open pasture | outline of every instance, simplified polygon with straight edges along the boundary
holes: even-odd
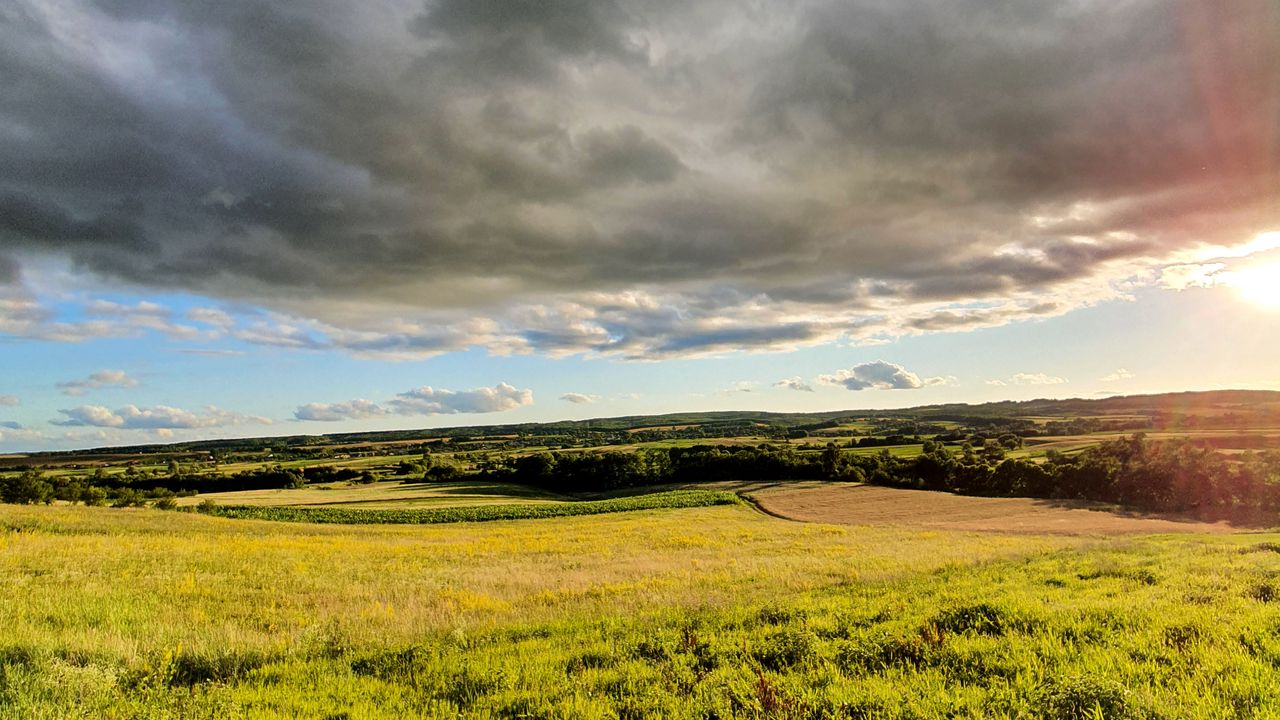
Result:
[[[583,517],[438,526],[329,526],[222,519],[184,513],[94,508],[0,506],[0,715],[6,718],[658,717],[825,718],[1210,718],[1254,716],[1280,701],[1272,664],[1280,660],[1279,536],[1234,534],[1112,539],[928,529],[903,524],[856,527],[782,521],[741,505]]]

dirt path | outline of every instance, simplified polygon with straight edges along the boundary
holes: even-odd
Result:
[[[1100,535],[1190,532],[1221,533],[1252,529],[1221,522],[1206,522],[1174,516],[1124,511],[1095,503],[1019,498],[988,498],[959,496],[946,493],[857,485],[821,485],[810,483],[796,486],[776,485],[753,489],[747,493],[766,513],[798,521],[854,525],[890,525],[942,530],[983,531],[1036,534]]]

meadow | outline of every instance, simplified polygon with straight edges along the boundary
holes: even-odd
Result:
[[[542,425],[243,440],[6,457],[0,468],[0,719],[61,718],[796,718],[1075,720],[1280,718],[1280,533],[1268,532],[1280,507],[1280,461],[1276,395],[1212,394],[1022,403],[789,416],[753,413],[623,418]]]
[[[1273,717],[1280,702],[1280,535],[1259,533],[1116,538],[937,531],[887,526],[842,526],[789,522],[737,505],[450,525],[326,525],[219,518],[195,513],[59,506],[0,506],[0,718],[311,718],[1198,718]]]

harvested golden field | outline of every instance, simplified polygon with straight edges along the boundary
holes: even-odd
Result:
[[[1101,503],[1023,498],[999,498],[960,496],[949,493],[846,484],[806,483],[802,484],[765,486],[751,491],[750,496],[765,512],[784,518],[807,522],[847,525],[890,526],[916,529],[1064,535],[1102,535],[1180,533],[1220,533],[1249,529],[1223,522],[1209,522],[1177,516],[1122,510]]]

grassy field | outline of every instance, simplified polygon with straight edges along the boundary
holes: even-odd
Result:
[[[262,717],[795,718],[1263,718],[1280,705],[1280,536],[1262,534],[1106,539],[925,531],[896,527],[844,527],[779,521],[739,505],[579,517],[435,526],[334,526],[221,519],[186,513],[95,508],[0,506],[0,718]]]

